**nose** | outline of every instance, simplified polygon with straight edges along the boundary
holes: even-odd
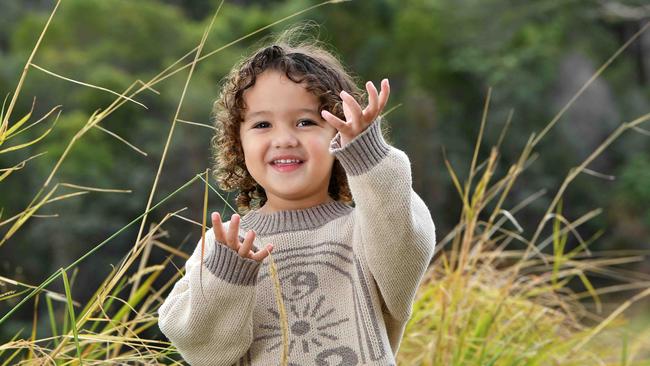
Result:
[[[277,148],[296,147],[299,142],[294,133],[290,128],[280,128],[274,133],[273,140],[273,146]]]

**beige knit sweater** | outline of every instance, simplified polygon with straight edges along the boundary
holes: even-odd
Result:
[[[346,171],[356,207],[335,201],[304,209],[267,213],[252,211],[241,218],[240,237],[250,228],[256,232],[255,247],[260,248],[269,241],[274,244],[273,257],[278,269],[289,326],[289,365],[393,365],[406,323],[409,319],[416,289],[432,257],[435,243],[435,229],[429,210],[419,196],[413,191],[409,159],[405,153],[387,144],[381,135],[379,118],[360,135],[341,149],[339,133],[332,141],[330,151],[342,164]],[[200,262],[200,241],[187,263],[185,275],[177,282],[159,310],[159,327],[186,360],[193,365],[278,365],[283,345],[279,317],[267,258],[262,263],[242,258],[231,248],[216,242],[211,229],[207,235],[201,287],[199,278]]]

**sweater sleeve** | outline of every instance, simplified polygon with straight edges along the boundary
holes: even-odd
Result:
[[[200,275],[201,240],[185,265],[186,274],[174,286],[170,293],[158,310],[159,316],[158,323],[162,332],[177,349],[184,359],[192,365],[231,365],[239,360],[249,349],[253,339],[253,323],[252,318],[255,301],[255,289],[260,263],[248,258],[242,258],[233,250],[225,245],[215,242],[213,230],[209,230],[206,234],[206,242],[202,275]]]
[[[433,255],[436,238],[434,224],[427,206],[412,188],[411,170],[410,161],[405,153],[388,144],[382,136],[379,117],[364,131],[344,147],[340,147],[340,133],[336,135],[330,144],[330,152],[340,161],[346,172],[350,188],[355,204],[355,230],[360,241],[361,253],[365,258],[372,276],[378,287],[386,307],[393,319],[402,325],[408,320],[417,288]]]

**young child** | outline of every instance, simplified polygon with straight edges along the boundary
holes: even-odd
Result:
[[[337,59],[314,41],[301,44],[282,38],[238,63],[227,77],[215,106],[217,132],[215,143],[218,182],[223,190],[238,190],[237,205],[242,217],[235,214],[223,225],[219,213],[212,213],[213,229],[206,233],[205,252],[201,263],[201,241],[185,265],[186,271],[159,309],[159,328],[191,365],[278,365],[283,347],[280,315],[266,258],[272,250],[278,272],[289,329],[289,365],[393,365],[419,282],[432,258],[435,242],[435,228],[428,208],[412,188],[410,161],[405,153],[388,144],[382,136],[380,114],[389,97],[389,80],[383,79],[380,93],[371,82],[366,83],[368,105],[363,109],[358,103],[363,96]]]

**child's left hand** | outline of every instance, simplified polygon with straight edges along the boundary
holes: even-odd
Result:
[[[371,81],[366,82],[366,88],[368,92],[368,106],[362,110],[360,105],[351,95],[344,91],[340,93],[341,98],[343,102],[343,109],[346,121],[340,119],[331,113],[325,110],[321,112],[322,117],[329,123],[338,130],[341,136],[341,148],[364,131],[375,120],[386,105],[390,91],[388,79],[383,79],[381,83],[381,91],[378,95],[377,89]]]

